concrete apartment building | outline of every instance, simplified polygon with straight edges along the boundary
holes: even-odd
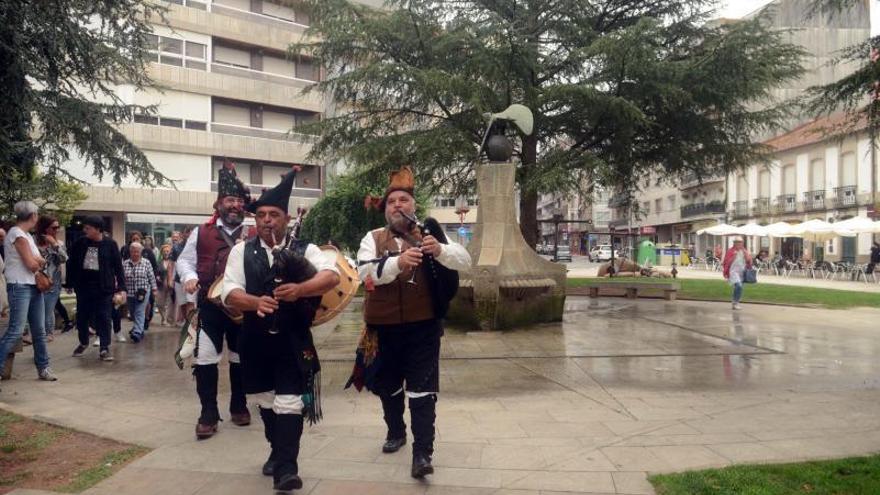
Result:
[[[822,130],[840,122],[841,116],[819,119],[795,128],[790,132],[767,141],[776,151],[771,165],[758,165],[727,177],[728,196],[727,209],[732,220],[737,225],[750,222],[765,224],[780,222],[797,223],[812,219],[820,219],[831,223],[857,216],[874,216],[878,185],[878,166],[868,131],[854,131],[841,140],[824,134]],[[806,254],[816,260],[856,262],[862,263],[868,260],[872,238],[871,234],[861,234],[856,237],[841,237],[825,242],[812,242],[794,238],[783,239],[753,238],[748,240],[753,250],[764,248],[773,254],[778,252],[788,258],[800,258]]]
[[[757,164],[744,174],[729,177],[722,175],[703,177],[701,182],[694,174],[677,180],[675,184],[663,183],[646,186],[637,197],[636,203],[646,214],[642,217],[632,214],[618,199],[612,198],[612,204],[619,206],[614,210],[612,225],[618,230],[641,233],[660,243],[672,243],[687,247],[693,244],[697,255],[701,256],[722,240],[708,235],[697,236],[696,231],[721,222],[743,224],[753,218],[749,215],[741,216],[743,205],[737,201],[760,199],[762,207],[770,195],[769,189],[764,196],[753,195],[739,199],[737,195],[750,188],[760,192],[768,186],[767,178],[774,174],[778,177],[782,172],[761,164]],[[803,47],[808,52],[803,62],[806,72],[801,78],[773,91],[774,100],[780,102],[799,96],[810,86],[824,84],[837,80],[854,70],[854,65],[829,64],[838,51],[868,38],[871,30],[867,2],[859,3],[848,11],[832,18],[819,16],[807,19],[808,0],[777,0],[747,17],[753,17],[769,11],[772,24],[777,29],[795,29],[788,34],[789,41]],[[812,120],[813,116],[803,116],[790,124],[792,129]],[[833,187],[823,185],[816,190],[826,190],[831,207]],[[772,145],[776,142],[773,136],[759,136]],[[773,163],[783,163],[786,157],[779,155],[774,157]],[[800,176],[809,169],[797,169],[798,180],[807,180]],[[791,190],[795,195],[807,192],[808,188]],[[738,22],[734,20],[720,19],[716,22]],[[739,214],[733,206],[735,202],[740,209]],[[838,169],[827,172],[836,176]],[[741,178],[746,184],[737,184]],[[867,214],[863,208],[859,214]],[[790,150],[779,150],[783,154]]]
[[[234,163],[240,177],[257,196],[263,188],[274,186],[293,165],[301,165],[290,207],[313,205],[322,195],[326,176],[324,165],[307,160],[311,137],[289,132],[295,125],[321,119],[328,107],[321,94],[302,94],[303,87],[321,78],[321,68],[307,58],[289,60],[285,53],[289,45],[302,39],[309,23],[308,13],[266,0],[177,0],[163,3],[168,6],[165,24],[156,18],[149,44],[155,58],[147,70],[163,91],[135,91],[133,87],[120,86],[119,95],[128,103],[157,106],[157,115],[138,115],[134,122],[121,127],[122,132],[143,151],[158,170],[175,181],[176,189],[144,189],[128,178],[118,190],[108,180],[96,181],[89,169],[73,161],[69,169],[90,184],[86,189],[89,198],[80,205],[72,229],[77,230],[76,222],[82,215],[95,214],[104,217],[112,236],[120,242],[127,231],[138,230],[151,234],[159,243],[174,230],[204,222],[211,213],[216,194],[217,171],[226,159]]]

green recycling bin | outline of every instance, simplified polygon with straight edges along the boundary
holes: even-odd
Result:
[[[637,257],[637,263],[642,266],[653,266],[657,264],[657,257],[655,245],[651,240],[642,240],[639,245]]]

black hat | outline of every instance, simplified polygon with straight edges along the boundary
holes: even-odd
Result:
[[[82,224],[94,227],[100,231],[104,231],[104,223],[101,217],[97,216],[87,216],[82,220]]]
[[[284,175],[280,183],[274,187],[263,191],[259,199],[246,206],[248,212],[255,213],[258,208],[262,206],[273,206],[281,209],[288,214],[288,206],[292,189],[298,169],[298,167],[294,167],[291,171]]]
[[[231,161],[225,159],[223,165],[218,172],[218,200],[228,196],[232,196],[241,198],[247,203],[251,202],[251,197],[247,188],[237,176],[234,165]]]

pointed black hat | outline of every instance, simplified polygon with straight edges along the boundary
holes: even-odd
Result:
[[[248,212],[255,213],[260,206],[273,206],[281,209],[288,214],[288,206],[291,193],[297,171],[296,167],[284,175],[280,183],[274,187],[263,191],[259,199],[251,203],[246,208]]]
[[[228,196],[232,196],[241,198],[248,204],[251,200],[250,194],[248,189],[237,176],[234,165],[231,161],[225,159],[223,165],[218,172],[218,200]]]

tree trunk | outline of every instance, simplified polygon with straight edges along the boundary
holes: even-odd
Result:
[[[537,208],[538,195],[537,191],[521,188],[520,195],[520,225],[521,231],[526,242],[531,247],[535,248],[538,237]],[[529,177],[536,167],[537,149],[537,139],[534,134],[523,137],[522,148],[523,183],[527,182]]]

